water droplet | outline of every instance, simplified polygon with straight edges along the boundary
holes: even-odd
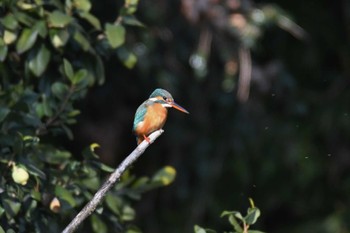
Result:
[[[305,159],[308,159],[310,157],[306,156],[305,155]]]
[[[327,154],[328,157],[332,156],[330,155],[332,154]]]
[[[266,125],[265,130],[268,130],[270,128],[267,126]]]

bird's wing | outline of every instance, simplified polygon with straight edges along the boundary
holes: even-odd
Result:
[[[146,100],[144,103],[139,106],[135,114],[135,116],[133,124],[133,131],[135,131],[138,124],[142,122],[143,121],[147,111],[147,107],[151,105],[152,103],[152,101]]]

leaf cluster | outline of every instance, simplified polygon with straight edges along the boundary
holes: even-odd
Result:
[[[247,213],[244,217],[239,211],[223,211],[221,215],[221,217],[228,217],[228,220],[231,225],[233,229],[233,231],[229,231],[225,233],[264,233],[261,231],[255,230],[251,230],[249,229],[251,225],[255,224],[261,213],[259,209],[255,207],[254,203],[252,199],[248,199],[250,200],[251,207],[248,208]],[[211,229],[205,229],[195,224],[194,228],[194,232],[197,233],[216,233],[216,231]]]
[[[61,142],[67,138],[74,140],[71,125],[76,123],[80,111],[74,107],[76,102],[82,99],[94,84],[102,84],[105,79],[103,60],[111,56],[119,57],[126,67],[131,68],[137,61],[136,57],[128,51],[125,41],[126,33],[126,25],[143,26],[133,15],[137,9],[137,1],[126,0],[115,22],[102,24],[98,18],[91,13],[92,3],[88,0],[45,1],[39,0],[29,1],[21,0],[9,1],[5,0],[0,2],[0,156],[0,232],[59,232],[64,226],[96,192],[106,177],[113,169],[101,162],[94,150],[99,146],[95,143],[88,147],[78,156],[65,149]],[[121,181],[107,197],[96,213],[90,219],[92,229],[96,232],[120,231],[139,232],[136,227],[126,224],[135,218],[135,212],[131,205],[131,201],[140,199],[143,192],[171,183],[175,176],[175,169],[166,166],[151,178],[145,177],[138,178],[130,174],[124,175]]]

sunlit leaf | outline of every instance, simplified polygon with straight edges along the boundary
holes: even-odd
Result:
[[[162,184],[163,185],[168,185],[173,182],[176,176],[176,171],[173,167],[169,166],[166,166],[160,170],[153,176],[152,181],[153,182],[158,182]]]
[[[66,26],[72,21],[72,17],[60,11],[56,10],[51,13],[50,13],[48,18],[49,20],[50,26],[53,27],[62,28]]]
[[[90,10],[92,5],[91,4],[90,0],[73,0],[74,4],[74,5],[77,9],[82,11],[89,12]]]
[[[51,54],[44,44],[42,44],[40,48],[37,50],[35,55],[29,59],[29,67],[35,76],[40,77],[44,72],[45,71],[50,60]]]
[[[16,45],[16,48],[17,52],[21,54],[22,53],[26,51],[32,47],[37,39],[38,31],[27,28],[25,28],[22,32]]]
[[[129,206],[124,206],[122,212],[121,219],[125,221],[130,221],[134,219],[135,217],[135,210],[133,209]]]
[[[105,31],[108,41],[112,48],[116,48],[120,46],[124,43],[125,39],[125,29],[122,25],[118,24],[118,25],[107,23],[106,26]]]
[[[66,29],[51,29],[49,33],[51,41],[51,42],[55,48],[59,48],[65,45],[67,42],[70,36],[70,35]]]
[[[131,52],[124,48],[119,48],[117,52],[120,59],[126,67],[130,69],[134,67],[137,62],[137,58],[135,54]]]
[[[8,30],[5,30],[4,33],[3,39],[4,43],[8,45],[13,43],[17,38],[17,34]]]
[[[197,225],[195,225],[194,228],[194,232],[197,233],[206,233],[205,229]]]

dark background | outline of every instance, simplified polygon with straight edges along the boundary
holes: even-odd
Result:
[[[96,142],[102,145],[98,152],[106,163],[115,166],[136,146],[131,130],[134,114],[137,108],[155,88],[161,87],[171,92],[176,101],[192,114],[186,115],[175,110],[170,110],[164,133],[146,152],[132,168],[132,172],[141,175],[150,175],[164,165],[172,165],[177,171],[177,178],[171,186],[146,193],[138,204],[136,224],[145,232],[193,232],[194,223],[219,230],[229,230],[229,224],[219,216],[223,210],[237,210],[245,212],[249,205],[248,198],[252,197],[263,214],[254,228],[268,232],[350,232],[349,194],[350,188],[349,168],[350,164],[350,104],[349,100],[350,48],[350,3],[346,1],[291,0],[261,1],[220,1],[198,0],[189,8],[184,7],[185,1],[140,1],[137,16],[146,28],[128,27],[127,43],[139,58],[135,69],[128,70],[114,57],[104,61],[106,66],[106,84],[94,88],[80,105],[82,114],[75,129],[75,137],[79,142],[71,146],[78,152],[89,143]],[[254,9],[261,9],[269,4],[279,9],[305,31],[302,37],[296,37],[273,22],[260,26],[261,34],[250,47],[253,67],[250,95],[248,101],[238,101],[237,96],[239,70],[227,75],[227,60],[232,61],[233,69],[239,64],[238,50],[246,38],[232,35],[220,26],[220,20],[228,19],[234,13],[246,16]],[[190,64],[190,57],[198,52],[202,29],[207,29],[213,34],[204,74]],[[120,7],[117,0],[100,1],[94,0],[93,11],[102,21],[113,21]]]

